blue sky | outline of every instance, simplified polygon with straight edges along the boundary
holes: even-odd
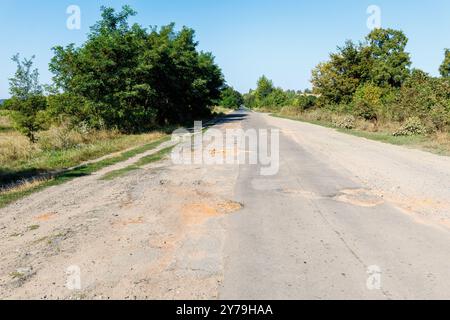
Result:
[[[420,68],[434,75],[438,74],[438,68],[443,59],[443,49],[450,46],[450,0],[413,1],[409,0],[318,0],[312,1],[290,0],[133,0],[123,1],[65,0],[0,0],[0,98],[8,96],[8,78],[13,75],[15,67],[10,58],[18,52],[25,56],[36,55],[36,66],[40,69],[42,83],[48,83],[52,80],[47,66],[52,56],[51,47],[73,43],[82,44],[90,27],[99,17],[99,6],[104,5],[120,8],[124,4],[130,4],[139,14],[131,20],[145,26],[167,24],[174,21],[178,27],[185,25],[196,29],[200,49],[213,52],[217,62],[222,68],[228,83],[243,92],[254,86],[258,77],[263,74],[274,80],[275,84],[286,89],[303,89],[310,86],[310,71],[318,63],[327,59],[328,54],[347,39],[360,40],[369,32],[366,23],[368,16],[366,10],[369,5],[378,5],[381,9],[382,27],[390,27],[403,30],[409,38],[408,50],[411,54],[414,67]],[[72,4],[81,7],[81,30],[70,30],[66,29],[67,7]]]

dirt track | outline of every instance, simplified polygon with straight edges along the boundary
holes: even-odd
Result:
[[[49,188],[20,201],[0,211],[0,298],[36,299],[169,299],[180,298],[193,299],[216,298],[223,274],[222,251],[224,239],[224,232],[221,221],[223,216],[239,210],[240,206],[231,200],[237,167],[176,166],[168,159],[111,181],[104,181],[99,179],[104,173],[122,168],[136,161],[148,152],[127,161],[105,169],[91,176],[78,178],[64,185]],[[82,290],[68,290],[66,284],[68,277],[67,271],[72,265],[80,268]]]

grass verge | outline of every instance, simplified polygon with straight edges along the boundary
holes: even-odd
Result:
[[[141,167],[161,160],[173,150],[174,146],[173,146],[162,149],[154,154],[143,157],[136,162],[136,163],[121,169],[115,170],[108,173],[104,175],[101,179],[108,181],[124,175],[132,171],[136,170],[141,169]]]
[[[62,184],[76,178],[89,175],[101,169],[118,163],[126,160],[134,156],[153,149],[165,142],[170,140],[170,136],[166,136],[162,138],[150,143],[122,153],[120,155],[109,158],[77,167],[73,169],[64,171],[51,177],[45,178],[40,178],[30,181],[25,182],[17,187],[10,190],[6,190],[0,193],[0,208],[4,207],[7,205],[31,194],[49,187]]]

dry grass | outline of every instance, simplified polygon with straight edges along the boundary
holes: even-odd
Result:
[[[150,143],[164,136],[164,133],[158,132],[136,135],[123,135],[115,131],[95,130],[83,133],[78,130],[71,130],[65,127],[54,127],[47,131],[38,133],[39,138],[38,143],[34,144],[30,143],[27,138],[16,131],[0,131],[0,182],[4,185],[25,178],[29,178],[38,174],[47,172],[56,171],[73,167],[85,162],[99,158],[107,155]]]
[[[6,115],[6,113],[2,112],[4,113],[0,113],[0,128],[5,129],[7,129],[12,128],[12,124],[10,119],[8,115]]]
[[[163,136],[163,133],[157,132],[147,134],[135,135],[122,135],[112,131],[94,131],[84,135],[78,132],[74,131],[65,132],[61,129],[56,128],[40,134],[40,138],[38,144],[32,144],[23,136],[15,131],[4,133],[0,133],[0,167],[7,169],[18,169],[22,167],[37,167],[45,169],[54,169],[68,167],[75,165],[83,161],[87,161],[106,154],[120,151],[153,141]]]
[[[37,150],[37,146],[33,146],[26,137],[15,131],[8,131],[6,132],[0,132],[0,167],[5,167],[13,162],[20,161],[26,161],[31,159]]]

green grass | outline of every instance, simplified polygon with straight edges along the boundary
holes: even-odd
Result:
[[[155,139],[162,136],[168,138],[166,135],[143,134],[145,135],[122,135],[109,139],[98,140],[92,143],[69,148],[69,149],[33,152],[16,160],[0,164],[0,185],[6,185],[18,181],[25,178],[30,178],[39,174],[62,170],[76,166],[83,162],[91,160],[135,146],[140,146],[122,154],[122,158],[126,158],[146,151],[152,149]]]
[[[172,146],[163,149],[151,155],[146,156],[139,159],[136,163],[121,169],[115,170],[108,173],[104,175],[101,179],[108,181],[124,175],[132,171],[141,169],[141,167],[161,160],[173,150],[174,146]]]
[[[10,191],[0,194],[0,208],[5,207],[5,206],[22,198],[49,187],[59,185],[79,177],[86,176],[91,174],[101,169],[118,163],[126,160],[134,156],[153,149],[170,139],[170,135],[153,142],[122,153],[117,156],[109,158],[96,162],[80,166],[70,170],[65,171],[39,184],[28,189],[15,191]]]

